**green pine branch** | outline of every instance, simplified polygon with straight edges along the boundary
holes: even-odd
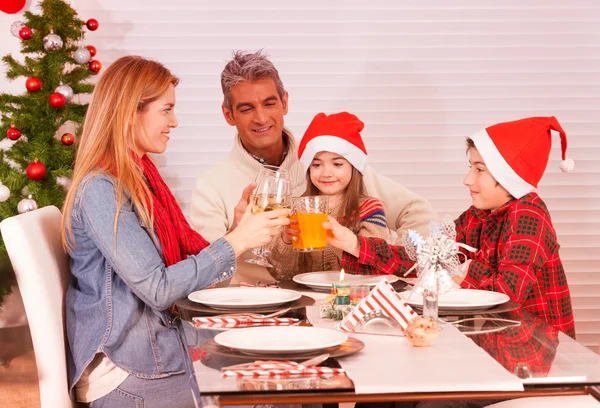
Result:
[[[0,220],[17,215],[18,203],[31,193],[40,208],[51,204],[61,208],[65,197],[65,188],[56,181],[60,177],[71,178],[76,145],[66,146],[61,144],[58,129],[67,122],[75,124],[77,138],[82,127],[88,105],[76,103],[78,98],[57,110],[49,105],[49,97],[61,83],[71,86],[75,94],[91,93],[95,87],[89,82],[93,74],[86,64],[78,65],[72,56],[82,40],[84,23],[73,9],[64,0],[44,0],[39,3],[40,13],[25,12],[23,21],[32,31],[32,39],[21,41],[21,52],[24,58],[22,63],[9,54],[1,58],[6,67],[6,76],[10,81],[20,77],[36,76],[42,81],[40,92],[30,93],[24,88],[20,94],[0,93],[0,139],[7,139],[7,132],[13,123],[21,132],[21,138],[12,144],[8,150],[0,152],[0,180],[11,192],[9,199],[0,204]],[[4,241],[0,239],[0,304],[14,282],[14,276],[10,269]],[[38,181],[29,179],[24,170],[36,159],[46,167],[46,176]],[[42,39],[52,32],[63,39],[63,48],[53,51],[45,51]]]

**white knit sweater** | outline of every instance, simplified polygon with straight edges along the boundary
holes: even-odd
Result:
[[[234,209],[238,202],[245,187],[255,180],[263,166],[245,150],[238,135],[231,152],[226,159],[209,169],[197,178],[191,198],[191,226],[206,239],[211,242],[225,235],[229,229],[234,217]],[[386,177],[379,174],[369,167],[365,172],[364,179],[368,195],[378,199],[383,203],[388,227],[402,237],[408,229],[412,229],[426,235],[430,220],[439,218],[431,204],[421,197]],[[285,130],[284,135],[288,142],[288,152],[281,166],[288,170],[293,184],[293,196],[297,197],[305,192],[305,172],[297,158],[297,144],[289,131]],[[236,272],[231,283],[243,281],[251,283],[273,283],[274,279],[268,273],[266,268],[244,262],[251,254],[244,254],[238,259]]]

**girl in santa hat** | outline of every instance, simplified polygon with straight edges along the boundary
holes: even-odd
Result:
[[[567,139],[564,131],[555,117],[534,117],[490,126],[467,139],[470,169],[463,182],[469,190],[473,204],[455,222],[458,241],[478,249],[477,253],[467,253],[468,260],[464,265],[465,275],[457,281],[462,287],[502,292],[521,304],[524,308],[570,336],[576,337],[569,288],[559,253],[559,245],[548,209],[535,190],[547,166],[551,147],[551,129],[560,134],[562,156],[561,171],[570,172],[573,168],[573,161],[566,158]],[[331,218],[326,227],[332,230],[334,238],[328,240],[330,244],[345,251],[341,264],[349,273],[379,273],[404,274],[413,264],[403,247],[390,245],[380,239],[358,237]]]
[[[329,204],[329,215],[354,234],[367,237],[387,239],[389,235],[383,205],[376,199],[369,197],[363,179],[363,174],[367,167],[367,152],[360,134],[365,124],[348,111],[329,115],[322,113],[316,115],[307,129],[299,145],[298,157],[306,171],[307,187],[303,196],[327,196]],[[291,278],[295,274],[307,272],[339,270],[342,251],[329,245],[322,251],[299,253],[293,250],[292,242],[298,237],[297,223],[284,229],[280,237],[269,244],[271,254],[268,258],[273,267],[268,270],[274,278],[280,280]]]

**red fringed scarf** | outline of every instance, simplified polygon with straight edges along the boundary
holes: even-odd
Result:
[[[202,236],[190,227],[181,210],[175,198],[159,173],[156,167],[147,155],[144,155],[141,160],[143,167],[143,173],[147,180],[151,191],[153,203],[154,229],[161,244],[166,266],[172,265],[186,258],[190,255],[195,255],[210,244]]]

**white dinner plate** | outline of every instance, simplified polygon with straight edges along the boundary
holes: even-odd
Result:
[[[510,299],[506,294],[490,291],[470,289],[460,289],[442,294],[439,298],[437,306],[441,309],[472,309],[487,308],[508,302]],[[399,292],[399,296],[410,305],[422,307],[423,303],[423,297],[411,291]]]
[[[217,344],[241,351],[247,354],[276,355],[281,355],[293,353],[306,353],[321,350],[340,345],[348,340],[347,335],[334,330],[322,328],[302,326],[269,326],[264,327],[247,328],[229,331],[217,334],[213,339]]]
[[[333,283],[338,283],[340,271],[324,271],[322,272],[315,272],[299,274],[294,276],[293,280],[297,283],[307,286],[316,291],[329,291],[331,288]],[[398,281],[398,277],[391,275],[354,275],[346,273],[344,279],[344,283],[349,284],[363,284],[372,287],[376,286],[384,277],[386,279],[391,283]]]
[[[299,299],[302,295],[295,291],[283,289],[254,287],[228,287],[222,288],[208,289],[194,292],[188,295],[189,300],[217,309],[248,309],[255,307],[276,306],[291,302]]]

